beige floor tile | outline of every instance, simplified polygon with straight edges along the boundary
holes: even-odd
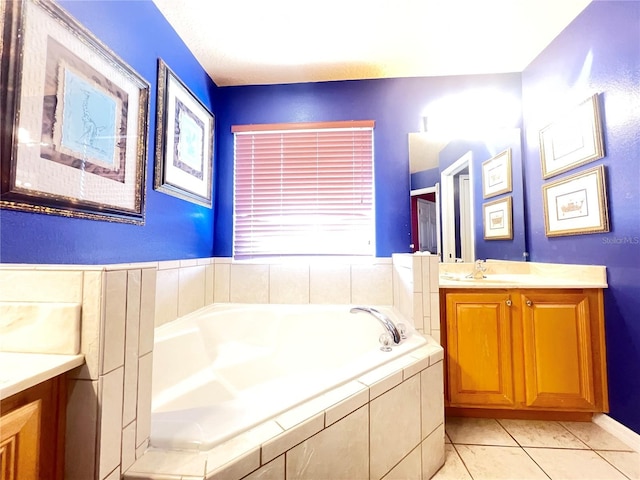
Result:
[[[533,420],[506,420],[502,419],[498,421],[522,447],[544,447],[557,448],[588,449],[588,447],[570,432],[557,422]]]
[[[445,444],[445,464],[432,478],[432,480],[472,480],[467,470],[452,444]]]
[[[546,448],[525,448],[525,450],[533,459],[547,474],[551,479],[566,480],[624,480],[627,478],[608,463],[595,452],[590,450],[555,449]]]
[[[474,480],[513,480],[517,478],[518,480],[541,479],[548,480],[547,476],[525,452],[522,448],[516,447],[473,445],[456,445],[456,449]]]
[[[617,438],[594,423],[590,422],[561,422],[561,424],[591,448],[595,450],[615,450],[631,452],[634,450]]]
[[[445,421],[446,432],[453,444],[466,444],[485,445],[508,446],[518,446],[514,440],[500,425],[495,419],[473,418],[447,417]]]
[[[634,452],[604,451],[598,451],[598,453],[619,470],[632,480],[640,480],[640,453]]]

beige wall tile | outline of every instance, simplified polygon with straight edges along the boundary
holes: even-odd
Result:
[[[178,317],[183,316],[203,307],[205,303],[206,266],[189,266],[187,267],[181,267],[179,271],[179,285],[178,308]]]
[[[158,270],[177,269],[180,267],[180,260],[169,260],[167,261],[162,261],[158,262]]]
[[[431,293],[435,293],[439,291],[439,256],[429,256],[429,267],[430,271],[429,274],[430,276],[429,289]]]
[[[96,438],[98,431],[98,382],[87,380],[67,380],[67,389],[66,427],[65,440],[65,480],[85,480],[94,478],[96,471]]]
[[[119,480],[121,477],[120,473],[120,469],[119,467],[115,469],[105,477],[104,478],[103,480]]]
[[[444,391],[442,362],[438,362],[420,373],[421,390],[421,403],[422,411],[421,416],[422,434],[421,438],[425,438],[437,427],[444,422]]]
[[[262,463],[268,462],[285,452],[294,446],[315,434],[324,428],[324,413],[321,413],[298,425],[286,431],[274,438],[266,442],[262,446]]]
[[[102,343],[104,351],[102,373],[107,373],[115,369],[124,365],[125,337],[126,310],[127,298],[127,270],[120,270],[118,271],[107,271],[105,277],[106,281],[105,296],[105,311]]]
[[[140,304],[142,275],[140,270],[128,270],[125,342],[124,385],[123,426],[130,424],[135,419],[137,406],[138,359],[139,355]]]
[[[214,303],[226,303],[230,302],[230,275],[231,263],[219,263],[217,258],[214,267]]]
[[[423,317],[423,307],[422,296],[421,292],[413,294],[413,313],[412,317],[414,322],[415,329],[425,330],[425,327]]]
[[[155,326],[159,326],[165,323],[175,320],[178,316],[179,275],[179,269],[169,269],[167,270],[158,270],[156,282],[155,311]]]
[[[121,457],[122,433],[122,414],[123,392],[124,369],[121,367],[102,376],[99,381],[100,409],[99,472],[99,477],[103,478],[107,475],[120,464]]]
[[[368,473],[369,443],[368,427],[369,419],[367,407],[363,407],[291,449],[286,455],[286,478],[310,478],[340,480],[365,479]]]
[[[285,455],[281,455],[244,478],[243,480],[285,480]]]
[[[198,265],[198,259],[181,259],[180,262],[180,266],[181,268],[188,267],[193,267]]]
[[[0,301],[59,302],[80,303],[82,299],[83,271],[64,271],[18,270],[0,269]]]
[[[422,468],[421,447],[419,446],[413,450],[392,469],[384,478],[384,480],[422,480],[422,476],[421,474]]]
[[[444,439],[445,433],[443,423],[437,428],[422,442],[422,478],[429,479],[445,464],[445,450]]]
[[[269,303],[294,304],[308,304],[310,300],[309,285],[309,265],[283,264],[270,265]]]
[[[214,301],[214,274],[215,268],[213,264],[207,264],[205,267],[205,305],[211,305]]]
[[[154,329],[156,301],[157,281],[157,271],[154,269],[142,269],[141,297],[140,325],[139,340],[139,355],[143,355],[152,351],[154,339],[153,335]]]
[[[126,472],[136,460],[136,421],[133,421],[122,430],[122,440],[121,463],[121,468],[123,472]]]
[[[413,292],[422,292],[423,288],[422,261],[421,256],[415,255],[412,258],[412,263],[413,285]]]
[[[102,327],[102,317],[103,293],[104,284],[103,282],[104,272],[100,271],[85,271],[83,278],[83,287],[81,331],[81,344],[80,349],[85,357],[85,364],[80,368],[75,370],[78,378],[98,380],[101,362],[101,344],[100,335]]]
[[[472,479],[462,461],[456,451],[453,445],[445,443],[445,461],[444,465],[432,478],[432,480],[472,480]],[[430,477],[426,476],[422,477],[426,479]],[[427,453],[423,448],[423,453]]]
[[[310,264],[310,303],[319,304],[351,304],[351,273],[349,265],[340,265],[336,264],[330,265]]]
[[[329,426],[367,403],[369,400],[369,391],[365,386],[356,382],[351,382],[338,389],[345,393],[342,400],[328,408],[325,412],[325,426]],[[349,393],[345,392],[345,388],[349,388]]]
[[[230,276],[230,301],[233,303],[269,303],[269,265],[247,264],[232,264]]]
[[[352,303],[357,304],[391,305],[393,300],[392,296],[393,292],[392,287],[392,266],[388,264],[362,265],[354,264],[351,267],[352,294],[351,292]]]
[[[164,475],[181,477],[183,476],[203,476],[206,468],[206,461],[207,457],[206,453],[194,451],[148,450],[142,457],[138,459],[130,469],[128,473],[135,474],[148,474],[150,478],[156,478],[152,475],[157,474],[158,478],[164,478]]]
[[[439,329],[433,329],[432,327],[430,335],[438,344],[442,344],[441,335],[441,330]]]
[[[430,311],[431,325],[431,329],[439,328],[440,324],[440,316],[439,293],[430,293]]]
[[[136,418],[137,420],[136,447],[139,447],[143,442],[147,440],[150,434],[151,422],[151,402],[152,398],[151,391],[152,365],[152,352],[139,358],[139,366],[138,375],[139,379],[138,388],[138,401]]]
[[[420,443],[420,378],[415,376],[370,402],[370,466],[371,478],[377,479],[381,478],[397,463]]]
[[[259,467],[260,463],[260,447],[254,447],[253,449],[240,455],[232,461],[212,471],[208,471],[206,475],[207,480],[236,480],[245,476]]]

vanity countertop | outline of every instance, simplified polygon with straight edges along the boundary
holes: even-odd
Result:
[[[0,399],[4,399],[42,382],[68,371],[84,363],[84,355],[78,355],[23,353],[0,352]]]
[[[553,264],[525,262],[495,261],[487,260],[484,266],[486,270],[482,279],[466,278],[474,269],[474,263],[460,263],[440,264],[439,285],[441,289],[447,288],[484,289],[515,289],[519,288],[554,289],[564,289],[607,288],[606,266],[584,265]]]

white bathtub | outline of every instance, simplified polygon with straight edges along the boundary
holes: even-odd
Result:
[[[222,442],[303,402],[359,377],[367,372],[425,345],[426,340],[392,307],[377,307],[397,325],[400,321],[408,326],[407,338],[389,352],[381,352],[378,338],[386,330],[373,316],[367,313],[350,313],[349,305],[260,305],[214,304],[156,329],[153,363],[151,446],[163,449],[190,449],[209,450]]]

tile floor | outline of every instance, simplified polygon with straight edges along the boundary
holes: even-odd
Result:
[[[446,433],[445,442],[446,461],[442,469],[434,476],[433,480],[509,480],[542,479],[563,480],[575,479],[584,480],[640,480],[640,454],[629,447],[594,423],[520,420],[503,420],[448,417],[445,422]]]

